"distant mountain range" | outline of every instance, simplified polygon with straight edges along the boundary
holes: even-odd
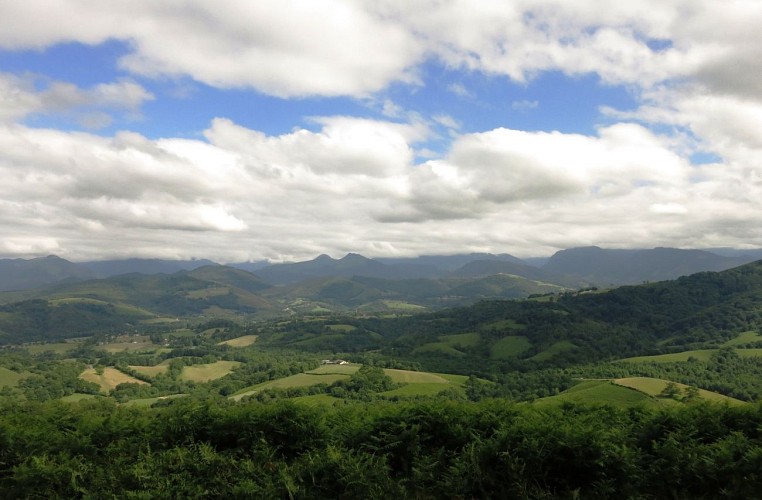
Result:
[[[732,256],[718,254],[703,250],[689,250],[670,248],[657,248],[645,250],[620,250],[604,249],[593,246],[559,251],[551,257],[542,268],[543,271],[582,280],[603,287],[669,280],[703,271],[721,271],[742,265],[760,259],[760,252],[751,251],[747,254],[738,253]]]
[[[559,251],[548,259],[539,258],[522,260],[511,255],[479,253],[445,256],[430,255],[411,258],[367,258],[353,252],[338,260],[324,254],[312,260],[291,263],[271,264],[264,262],[231,263],[229,267],[255,273],[262,281],[270,285],[292,285],[321,278],[375,278],[387,280],[442,279],[471,279],[497,275],[508,275],[570,288],[593,286],[606,287],[672,279],[702,271],[721,271],[762,258],[762,249],[740,250],[721,248],[712,251],[663,248],[628,250],[604,249],[597,247],[583,247]],[[132,259],[74,263],[55,256],[33,259],[0,259],[0,291],[27,290],[133,273],[145,275],[168,274],[193,270],[215,264],[206,259],[185,261],[153,259]]]

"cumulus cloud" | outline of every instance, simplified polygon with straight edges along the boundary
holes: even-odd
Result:
[[[0,252],[16,254],[56,253],[83,258],[118,254],[173,257],[215,257],[223,260],[305,258],[326,251],[402,254],[490,250],[529,255],[575,245],[630,246],[726,246],[754,241],[762,246],[762,89],[758,75],[762,58],[762,8],[756,2],[695,0],[616,2],[545,0],[494,2],[485,0],[361,1],[323,0],[189,2],[54,0],[6,1],[0,21],[1,49],[41,49],[68,41],[94,45],[120,39],[127,49],[118,66],[132,77],[84,88],[66,82],[41,80],[38,76],[0,74],[0,231],[5,235]],[[435,110],[427,120],[400,106],[382,92],[396,81],[419,87],[427,84],[421,64],[433,59],[449,70],[485,74],[528,85],[542,72],[555,71],[571,76],[595,73],[602,84],[626,86],[640,105],[634,110],[606,110],[610,122],[588,135],[507,129],[464,130],[459,117]],[[135,79],[182,76],[220,88],[247,88],[278,97],[353,96],[375,104],[384,120],[344,116],[319,116],[287,133],[272,135],[220,117],[200,137],[152,139],[128,130],[109,137],[27,127],[23,119],[37,114],[70,113],[88,127],[108,126],[114,112],[136,112],[154,96]],[[427,149],[440,126],[456,132],[444,154]],[[478,99],[478,87],[450,82],[446,90],[459,96]],[[696,166],[688,160],[695,152],[711,152],[718,160]],[[515,101],[513,110],[534,109],[537,101]]]
[[[0,123],[11,123],[35,114],[70,114],[76,116],[87,128],[102,128],[109,125],[112,120],[110,112],[121,110],[136,114],[145,102],[154,99],[153,95],[138,83],[128,80],[99,84],[91,88],[81,88],[71,83],[59,81],[51,81],[31,75],[19,76],[0,72]]]
[[[39,48],[62,42],[76,41],[96,45],[110,39],[119,39],[129,42],[134,49],[120,61],[121,66],[135,74],[152,76],[187,75],[198,81],[222,88],[255,88],[262,92],[281,97],[315,95],[363,95],[379,90],[394,81],[416,82],[412,68],[421,58],[424,50],[414,35],[398,23],[380,16],[358,3],[339,0],[267,0],[254,2],[227,0],[211,3],[204,1],[158,3],[151,0],[122,1],[103,3],[75,0],[60,0],[53,2],[40,0],[5,5],[0,20],[0,48]]]
[[[367,95],[396,82],[421,83],[415,66],[432,56],[451,66],[505,76],[523,83],[543,71],[559,70],[571,75],[595,73],[606,83],[648,87],[674,79],[695,78],[716,91],[741,95],[758,95],[762,37],[756,27],[762,20],[762,9],[756,2],[697,0],[614,2],[544,0],[497,2],[486,0],[363,1],[331,0],[272,0],[253,2],[226,0],[212,4],[199,0],[177,3],[159,3],[149,0],[137,0],[102,3],[82,0],[33,0],[5,4],[0,21],[0,48],[42,48],[61,42],[101,43],[110,39],[125,40],[132,49],[120,60],[123,68],[140,75],[184,75],[220,88],[247,87],[281,97],[316,95]],[[464,85],[455,83],[449,88],[460,96],[469,94]]]
[[[749,228],[759,226],[762,207],[762,176],[749,183],[753,173],[741,164],[692,165],[674,151],[671,138],[657,135],[640,125],[623,123],[601,128],[595,136],[500,129],[458,136],[445,156],[416,164],[411,147],[426,134],[415,125],[340,117],[315,118],[318,130],[299,129],[282,135],[269,135],[223,119],[215,120],[205,133],[206,140],[178,139],[153,140],[128,131],[109,138],[16,126],[0,127],[0,231],[14,236],[4,243],[4,251],[51,250],[81,258],[119,254],[217,258],[228,261],[252,258],[308,258],[325,251],[337,255],[350,251],[403,254],[507,249],[526,256],[558,247],[592,244],[619,246],[667,245],[702,246],[748,242]]]

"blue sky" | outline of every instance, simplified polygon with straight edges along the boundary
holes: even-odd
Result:
[[[498,1],[288,0],[158,3],[145,0],[92,3],[79,0],[34,1],[0,5],[0,173],[6,181],[0,188],[0,257],[32,257],[54,253],[73,260],[128,257],[209,258],[224,262],[267,259],[281,261],[358,252],[372,257],[483,251],[528,256],[548,255],[561,248],[589,245],[617,248],[668,246],[692,248],[762,247],[762,78],[761,3],[745,1],[643,0],[620,5],[583,0]]]

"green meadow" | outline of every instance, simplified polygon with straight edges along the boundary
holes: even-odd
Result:
[[[592,404],[610,404],[628,406],[647,405],[651,406],[659,404],[653,398],[642,392],[615,384],[610,380],[586,380],[557,395],[535,400],[533,404],[542,405],[568,403],[566,402]]]

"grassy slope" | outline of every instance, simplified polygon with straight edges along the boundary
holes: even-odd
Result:
[[[101,392],[107,392],[113,389],[118,385],[122,383],[126,383],[147,384],[147,383],[130,376],[114,368],[106,367],[101,375],[96,372],[95,368],[87,368],[80,376],[81,379],[98,384],[101,388]]]
[[[0,366],[0,387],[11,386],[15,386],[25,375],[21,373],[16,372]]]
[[[666,363],[679,362],[685,362],[692,358],[701,361],[709,361],[712,355],[716,353],[719,349],[704,349],[700,350],[694,350],[660,355],[625,358],[619,361],[636,363],[643,362]],[[753,348],[749,349],[735,349],[735,352],[741,357],[762,357],[762,348]]]
[[[224,377],[242,363],[235,361],[218,361],[214,363],[188,366],[183,367],[180,377],[183,380],[197,382],[206,382]]]
[[[627,406],[640,405],[659,405],[658,401],[639,391],[614,384],[611,380],[586,380],[557,395],[536,400],[533,404],[558,404],[566,402],[594,404],[611,404]]]
[[[128,367],[143,375],[150,377],[154,377],[160,374],[166,373],[169,368],[169,362],[165,362],[160,364],[152,366],[135,365],[131,365]]]
[[[247,335],[224,341],[218,343],[224,345],[228,345],[232,347],[245,347],[251,345],[255,343],[258,337],[257,335]]]
[[[623,378],[612,381],[618,385],[631,388],[639,391],[650,396],[659,396],[671,381],[647,377],[631,377],[629,378]],[[711,401],[740,405],[747,404],[742,401],[710,391],[699,389],[699,397]],[[685,391],[688,386],[684,384],[674,383],[681,391]]]
[[[387,396],[401,396],[434,395],[448,388],[455,388],[462,391],[462,387],[468,377],[460,375],[445,374],[393,369],[384,369],[385,374],[389,376],[394,382],[404,384],[402,387],[383,393]],[[248,387],[237,392],[231,399],[237,400],[265,389],[283,389],[299,387],[307,387],[323,383],[330,385],[339,380],[346,380],[359,369],[360,365],[323,365],[317,369]],[[335,397],[330,399],[335,402]]]

